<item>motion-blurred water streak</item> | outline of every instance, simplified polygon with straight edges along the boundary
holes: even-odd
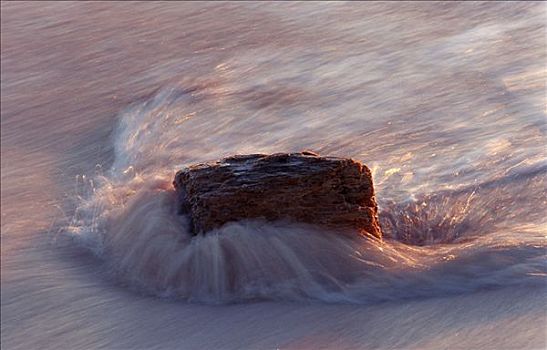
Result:
[[[115,2],[3,2],[1,28],[1,79],[2,217],[1,228],[2,348],[78,348],[332,348],[546,348],[545,328],[546,136],[546,5],[539,2],[365,2],[264,3],[260,2],[129,3]],[[192,238],[187,232],[187,217],[177,215],[171,179],[180,167],[237,153],[302,151],[308,149],[326,155],[354,157],[372,168],[386,239],[382,243],[342,237],[303,224],[250,221],[231,223],[204,237]]]

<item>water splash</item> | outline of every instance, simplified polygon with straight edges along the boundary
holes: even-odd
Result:
[[[114,181],[106,177],[98,177],[89,197],[82,200],[69,230],[73,236],[89,247],[109,265],[119,279],[133,288],[155,295],[211,303],[239,302],[247,300],[320,300],[330,302],[368,303],[388,300],[445,295],[513,285],[542,283],[545,274],[544,243],[540,230],[534,225],[491,232],[493,218],[486,219],[483,212],[476,212],[481,205],[477,190],[467,194],[445,194],[382,211],[381,218],[388,238],[382,242],[362,238],[352,232],[342,235],[312,226],[285,222],[242,221],[230,223],[203,236],[191,237],[187,217],[178,215],[176,195],[172,187],[170,174],[134,175]],[[421,247],[404,243],[426,245]]]

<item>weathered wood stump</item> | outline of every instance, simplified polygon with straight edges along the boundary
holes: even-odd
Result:
[[[369,234],[381,239],[381,230],[378,222],[377,207],[370,170],[365,165],[351,159],[331,157],[323,157],[311,152],[300,153],[258,154],[232,156],[216,162],[193,165],[177,172],[173,183],[179,195],[181,212],[190,215],[194,234],[203,233],[229,222],[243,219],[262,218],[270,221],[283,219],[319,225],[331,228],[352,228],[363,234]]]

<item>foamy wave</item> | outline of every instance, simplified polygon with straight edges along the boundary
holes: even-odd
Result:
[[[486,236],[464,244],[450,244],[421,247],[409,246],[396,241],[373,241],[348,232],[344,235],[307,225],[282,222],[245,221],[230,223],[205,235],[193,237],[189,233],[187,217],[177,215],[176,197],[168,175],[145,178],[136,176],[124,183],[114,184],[104,177],[89,199],[83,201],[70,228],[71,233],[90,247],[102,258],[121,280],[133,287],[151,294],[211,303],[234,302],[262,299],[298,300],[309,299],[333,302],[367,303],[376,301],[449,294],[521,283],[538,283],[546,272],[542,257],[544,248],[539,236],[526,244],[509,240],[505,237]]]
[[[540,222],[542,210],[530,211],[526,201],[540,202],[544,184],[542,167],[534,163],[531,171],[500,176],[492,181],[425,195],[413,195],[405,201],[385,199],[391,190],[401,199],[400,183],[391,180],[396,172],[389,171],[376,183],[383,189],[380,218],[386,238],[383,242],[366,239],[349,230],[343,234],[307,225],[284,222],[243,221],[229,223],[218,229],[196,237],[190,235],[187,217],[178,215],[176,196],[171,182],[178,167],[189,162],[218,158],[223,152],[238,153],[246,148],[236,138],[209,132],[211,125],[195,119],[188,106],[202,102],[218,92],[206,84],[189,89],[176,86],[159,91],[153,98],[130,107],[122,113],[114,138],[114,163],[107,173],[79,179],[78,207],[67,231],[73,238],[102,258],[119,279],[130,286],[151,294],[214,303],[261,299],[308,300],[361,303],[424,296],[435,296],[524,283],[542,283],[547,271],[544,260],[545,243]],[[257,142],[253,147],[265,152],[276,145]],[[236,134],[242,125],[234,123],[229,129]],[[514,225],[525,217],[530,226]]]

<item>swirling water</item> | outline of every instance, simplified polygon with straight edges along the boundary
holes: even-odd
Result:
[[[545,159],[546,9],[543,3],[241,3],[98,3],[2,4],[2,344],[8,348],[317,348],[540,348],[545,347]],[[231,223],[206,236],[193,238],[188,233],[186,217],[177,215],[171,182],[175,171],[185,165],[238,153],[297,151],[304,149],[361,160],[372,168],[386,239],[382,242],[343,237],[307,225],[253,221]]]

